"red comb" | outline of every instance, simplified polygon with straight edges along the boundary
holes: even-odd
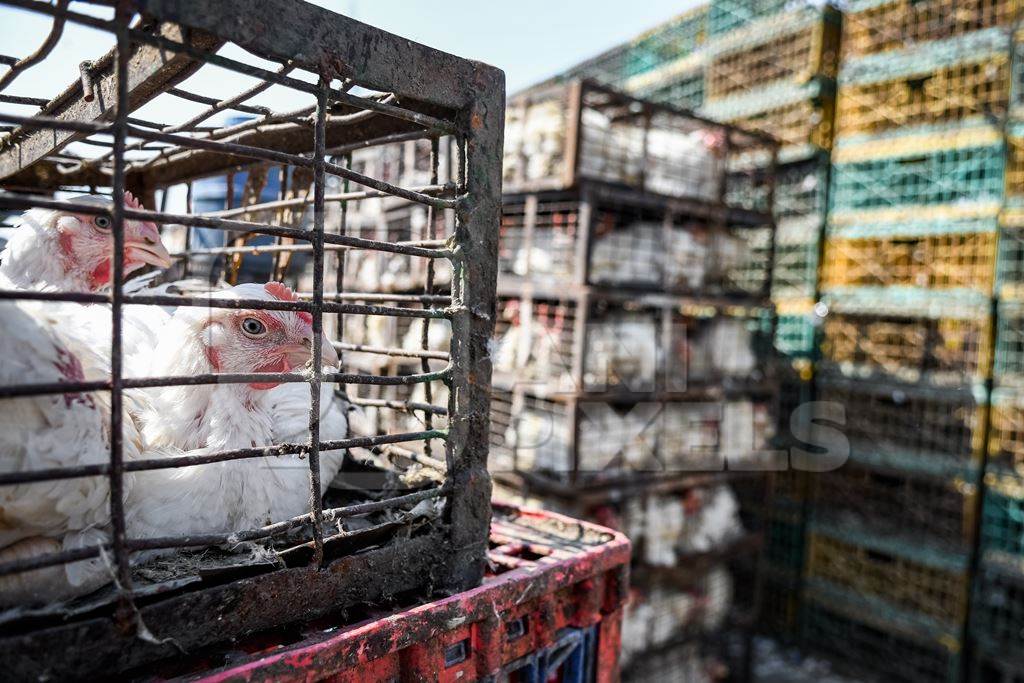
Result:
[[[133,196],[131,192],[125,190],[124,195],[124,204],[128,207],[134,209],[140,210],[144,210],[144,207],[140,201]]]
[[[271,295],[280,300],[285,301],[297,301],[298,299],[290,288],[282,283],[278,282],[269,282],[264,285],[265,290]]]

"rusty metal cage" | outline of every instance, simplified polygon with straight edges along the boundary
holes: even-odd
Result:
[[[68,603],[0,614],[0,657],[7,675],[21,678],[110,676],[177,653],[399,595],[469,589],[483,577],[490,515],[487,426],[500,197],[505,78],[499,70],[437,51],[297,0],[195,4],[170,0],[85,3],[2,0],[0,11],[24,11],[51,21],[49,35],[34,54],[1,57],[7,69],[0,77],[0,210],[54,209],[109,216],[113,245],[111,289],[95,293],[2,291],[0,298],[98,305],[111,311],[111,371],[109,377],[81,382],[0,387],[2,402],[73,392],[109,393],[109,461],[67,468],[0,473],[0,485],[9,487],[86,477],[109,479],[108,539],[93,545],[0,561],[0,577],[101,557],[112,567],[113,586]],[[139,305],[296,311],[312,319],[311,361],[323,360],[322,330],[339,354],[409,359],[416,367],[405,375],[365,363],[356,371],[327,372],[315,361],[308,372],[132,378],[122,367],[123,311]],[[166,458],[125,459],[122,440],[123,407],[137,388],[268,382],[310,385],[309,440]],[[239,461],[262,462],[297,454],[308,473],[309,512],[258,528],[155,538],[133,537],[125,513],[126,481],[143,473]],[[250,256],[269,257],[254,271],[292,282],[298,295],[281,301],[212,299],[207,296],[133,293],[125,288],[125,222],[130,220],[155,222],[184,265],[173,274],[195,275],[204,269],[233,283],[252,278]],[[421,414],[423,429],[326,441],[320,438],[320,402],[323,383],[352,387],[423,387],[424,401],[355,397],[354,404]],[[17,95],[12,87],[78,30],[111,41],[111,51],[72,70],[68,88],[50,100]],[[345,264],[378,253],[416,263],[405,293],[383,284],[374,291],[357,291]],[[133,560],[141,550],[200,551],[225,546],[220,564],[157,580]],[[346,340],[351,320],[415,321],[422,340],[416,348],[395,349]],[[416,210],[419,230],[360,231],[357,210],[377,202],[382,213]],[[415,175],[359,166],[359,151],[386,145],[408,150]],[[321,452],[349,449],[340,490],[321,480]],[[199,94],[190,77],[212,71],[240,86],[237,93]],[[199,187],[212,178],[225,178],[226,201],[208,211],[200,207]],[[430,322],[451,328],[445,350],[429,349]],[[108,207],[58,194],[83,190],[108,199]],[[284,112],[266,104],[276,90],[297,108]],[[430,468],[437,476],[409,480],[409,468]],[[425,456],[398,444],[436,444]],[[276,177],[281,191],[268,199],[267,176]],[[172,213],[173,197],[185,198],[184,210]],[[425,516],[411,510],[424,501],[433,508]],[[433,422],[433,414],[451,417],[444,428]],[[449,397],[446,406],[432,405],[442,391]],[[221,236],[211,248],[198,237]],[[126,202],[124,191],[133,192],[141,202]],[[237,545],[262,551],[232,553]],[[185,111],[173,120],[152,120]]]

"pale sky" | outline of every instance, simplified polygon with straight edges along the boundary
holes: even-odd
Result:
[[[408,38],[457,55],[483,61],[505,69],[509,93],[546,78],[699,4],[696,0],[648,0],[625,4],[618,0],[516,0],[512,2],[482,0],[314,0],[317,4]],[[77,63],[103,53],[111,44],[111,36],[69,24],[59,46],[50,59],[20,76],[4,93],[47,98],[77,75]],[[49,20],[44,16],[0,5],[0,53],[21,58],[35,50],[49,30]],[[205,79],[203,95],[224,94],[215,79]],[[106,14],[110,11],[74,1],[71,8],[83,13],[94,12]]]

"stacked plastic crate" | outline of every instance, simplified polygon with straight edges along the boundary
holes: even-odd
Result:
[[[1000,219],[999,249],[996,284],[998,303],[987,459],[980,526],[980,551],[978,569],[975,576],[971,618],[974,657],[972,663],[973,680],[1021,680],[1024,676],[1024,660],[1019,647],[1024,629],[1024,87],[1024,34],[1016,27],[1013,43],[1011,98],[1006,130],[1005,202]],[[1021,19],[1018,14],[1014,22],[1019,28]]]
[[[816,398],[843,406],[851,457],[841,469],[816,477],[805,578],[805,642],[856,668],[890,671],[908,680],[947,680],[959,670],[966,622],[977,495],[983,457],[992,351],[992,305],[999,215],[1004,196],[1004,130],[1011,82],[1010,29],[1018,3],[1010,1],[953,3],[946,1],[864,0],[849,3],[844,23],[828,223],[820,285],[827,314],[822,325]]]
[[[699,111],[712,118],[753,127],[773,135],[782,143],[776,173],[774,212],[778,227],[773,271],[772,298],[777,309],[776,348],[783,357],[785,370],[781,375],[779,443],[787,446],[798,430],[793,422],[798,406],[813,400],[812,361],[820,241],[826,218],[829,165],[841,20],[839,12],[829,5],[773,1],[713,0],[709,9],[705,101]],[[804,553],[806,479],[804,473],[790,470],[776,474],[770,509],[760,510],[767,533],[762,573],[765,584],[762,625],[782,638],[797,635],[801,570]]]
[[[545,83],[510,99],[506,119],[503,214],[499,252],[499,309],[494,350],[491,465],[495,480],[510,493],[622,529],[634,542],[635,599],[624,620],[623,646],[628,676],[639,677],[648,665],[681,672],[710,666],[708,652],[674,661],[678,645],[750,620],[733,608],[733,579],[726,565],[736,557],[756,558],[756,545],[740,523],[735,497],[727,485],[741,474],[731,471],[762,457],[771,431],[772,383],[763,370],[771,339],[770,275],[773,231],[771,212],[728,205],[726,197],[733,182],[757,188],[772,182],[762,171],[731,171],[730,162],[743,155],[774,156],[775,144],[767,138],[623,94],[590,81]]]
[[[812,360],[819,257],[827,207],[828,180],[841,16],[832,6],[780,0],[713,0],[571,70],[570,74],[596,79],[644,98],[694,110],[709,118],[761,130],[774,136],[784,145],[774,163],[774,214],[777,224],[771,293],[777,312],[775,347],[784,356],[777,439],[785,447],[793,437],[791,417],[798,406],[813,399]],[[773,602],[766,602],[763,623],[777,633],[792,635],[796,627],[802,546],[801,542],[767,549],[764,576]],[[765,540],[770,543],[803,538],[806,483],[801,473],[789,472],[778,475],[773,510],[752,510],[772,532]],[[767,197],[759,192],[765,187],[734,182],[729,188],[731,202],[762,208]],[[765,169],[766,157],[753,155],[734,160],[740,167]]]

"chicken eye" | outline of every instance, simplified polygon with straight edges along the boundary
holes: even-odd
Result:
[[[266,327],[262,322],[255,318],[250,317],[246,317],[242,322],[241,326],[244,333],[252,337],[256,337],[261,336],[266,333]]]
[[[98,215],[94,217],[93,222],[96,228],[105,231],[109,230],[111,226],[111,220],[108,216],[102,215]]]

